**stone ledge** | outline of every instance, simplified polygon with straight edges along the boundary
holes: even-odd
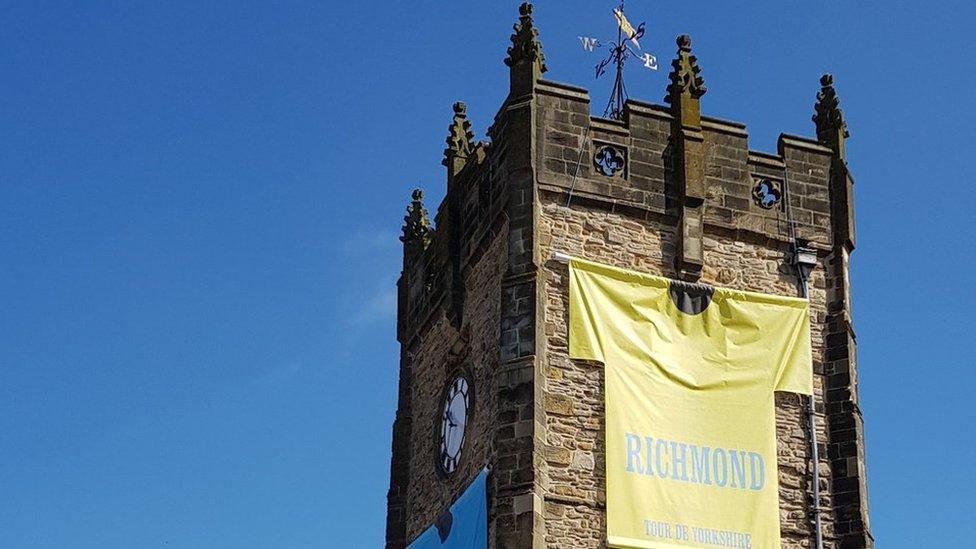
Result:
[[[748,133],[744,124],[711,117],[704,116],[701,116],[702,129],[714,131],[740,137],[747,138]]]
[[[816,140],[811,138],[782,133],[778,139],[778,149],[782,152],[785,147],[795,148],[828,155],[832,155],[833,151]]]
[[[611,133],[626,137],[630,137],[630,131],[628,126],[625,122],[598,117],[590,117],[590,129]]]
[[[668,121],[673,120],[669,107],[662,105],[650,103],[632,99],[628,99],[625,105],[625,111],[633,112]]]
[[[546,503],[552,503],[571,506],[584,507],[601,510],[606,508],[605,504],[598,502],[593,502],[580,498],[570,496],[553,494],[550,493],[545,495],[544,499]]]
[[[573,190],[573,199],[581,198],[607,204],[612,204],[614,208],[618,208],[622,206],[633,208],[645,212],[650,212],[664,214],[664,208],[653,208],[642,202],[638,202],[621,198],[616,198],[600,193],[585,190],[578,187]],[[558,194],[568,194],[569,187],[555,182],[543,181],[541,177],[538,186],[540,190]]]
[[[786,170],[786,165],[782,157],[776,154],[766,153],[757,151],[749,150],[748,153],[748,163],[770,168],[782,170]]]
[[[530,94],[519,96],[520,97],[509,98],[504,104],[502,110],[506,112],[510,112],[531,106],[534,100],[533,96]]]
[[[546,80],[538,80],[534,90],[540,93],[571,99],[574,99],[589,103],[590,101],[588,90],[584,88],[558,82]]]

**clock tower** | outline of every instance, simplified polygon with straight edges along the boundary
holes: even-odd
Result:
[[[443,158],[448,192],[430,216],[420,190],[414,191],[403,224],[403,266],[398,285],[399,396],[394,424],[386,535],[388,549],[404,548],[441,516],[487,466],[487,546],[497,548],[606,547],[606,504],[604,372],[600,364],[567,358],[567,265],[556,258],[562,254],[674,279],[783,296],[807,290],[811,313],[814,394],[811,418],[805,398],[788,392],[775,395],[780,527],[783,547],[873,547],[868,518],[862,420],[858,405],[856,345],[850,306],[849,262],[855,245],[852,189],[844,145],[848,135],[831,76],[822,76],[815,102],[810,137],[781,134],[775,153],[750,150],[746,125],[701,114],[706,84],[688,36],[678,38],[664,105],[629,99],[614,118],[593,117],[587,90],[545,79],[546,66],[531,4],[522,4],[504,61],[510,74],[509,90],[482,142],[475,140],[463,103],[454,104]]]

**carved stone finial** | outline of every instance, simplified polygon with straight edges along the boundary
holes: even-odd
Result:
[[[685,34],[677,38],[677,55],[673,61],[665,101],[671,104],[672,119],[672,160],[679,205],[679,232],[677,240],[675,264],[679,277],[687,281],[697,281],[704,266],[703,242],[704,212],[706,199],[704,135],[701,127],[700,98],[706,91],[697,58],[691,54],[691,38]]]
[[[444,152],[445,157],[442,162],[453,174],[458,173],[474,148],[473,138],[475,134],[470,130],[471,125],[466,116],[466,105],[462,102],[456,102],[453,106],[454,115],[449,130],[449,134],[446,140],[447,146]]]
[[[409,255],[426,249],[430,241],[431,228],[427,210],[423,207],[423,192],[419,189],[415,189],[412,193],[412,202],[407,208],[407,214],[404,218],[404,224],[400,241],[404,243],[406,253]]]
[[[697,57],[691,54],[691,38],[687,35],[680,35],[676,41],[678,47],[676,57],[672,62],[672,70],[669,75],[670,83],[667,89],[668,94],[664,100],[669,103],[675,104],[680,96],[686,95],[696,100],[705,94],[707,90],[704,84],[704,80],[700,75],[701,70],[697,63]]]
[[[511,36],[512,46],[508,48],[505,64],[511,68],[524,62],[534,63],[540,74],[546,72],[545,59],[541,49],[541,44],[538,39],[538,32],[533,23],[532,16],[533,7],[531,3],[525,2],[519,8],[520,17],[519,22],[513,26],[514,32]]]
[[[815,105],[815,113],[812,119],[815,123],[817,132],[818,140],[842,155],[844,140],[850,136],[842,112],[839,107],[839,100],[833,85],[833,77],[829,74],[823,74],[820,80],[821,88],[817,95],[817,101]]]

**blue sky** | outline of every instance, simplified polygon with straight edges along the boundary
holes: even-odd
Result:
[[[398,356],[394,334],[399,225],[411,189],[419,184],[437,201],[445,186],[440,160],[453,100],[464,100],[480,138],[508,90],[504,55],[518,2],[113,2],[89,3],[5,2],[0,16],[0,390],[0,545],[13,548],[235,548],[378,547],[382,543]],[[820,73],[833,72],[852,135],[848,150],[855,181],[859,235],[853,277],[873,530],[881,548],[970,546],[973,440],[971,332],[974,270],[970,163],[976,108],[967,96],[976,84],[971,53],[975,10],[969,2],[714,2],[628,4],[633,19],[649,21],[643,45],[668,63],[677,33],[691,33],[709,91],[702,101],[705,114],[747,122],[752,149],[773,152],[779,131],[812,136],[810,116]],[[538,1],[537,18],[551,78],[590,88],[600,112],[611,82],[593,80],[594,57],[578,48],[577,34],[612,35],[611,1]],[[642,72],[636,65],[627,79],[633,97],[658,102],[664,95],[666,72]]]

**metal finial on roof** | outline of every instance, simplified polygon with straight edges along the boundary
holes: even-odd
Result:
[[[640,39],[645,35],[645,23],[641,23],[635,28],[629,21],[624,12],[624,3],[622,2],[612,12],[617,25],[618,32],[616,40],[607,42],[610,50],[609,55],[596,66],[596,78],[605,73],[608,66],[613,66],[615,70],[615,77],[613,86],[607,106],[604,112],[604,117],[620,120],[623,116],[623,108],[628,96],[623,78],[623,72],[626,61],[631,55],[641,60],[646,69],[657,70],[657,59],[649,53],[641,51]],[[598,47],[603,47],[601,41],[593,37],[580,36],[579,40],[584,50],[592,52]]]

